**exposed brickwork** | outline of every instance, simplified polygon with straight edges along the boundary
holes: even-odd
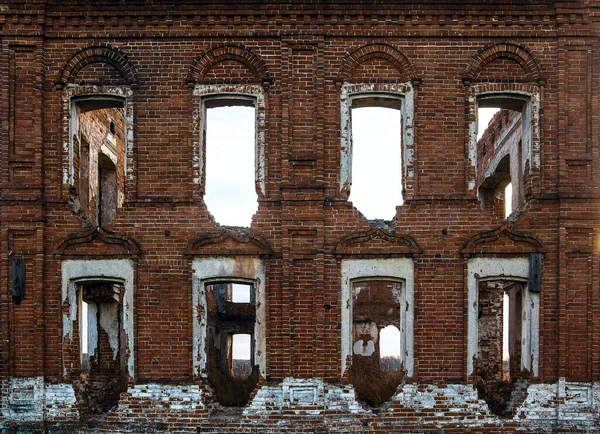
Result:
[[[76,289],[81,279],[113,280],[126,288],[120,312],[128,388],[102,422],[103,431],[262,432],[478,432],[599,430],[600,382],[599,216],[600,182],[600,6],[597,1],[572,0],[417,2],[406,1],[208,2],[8,0],[0,9],[0,267],[0,397],[0,428],[71,430],[85,422],[85,405],[74,383],[82,371],[75,328],[79,312]],[[411,329],[411,373],[379,413],[361,407],[341,365],[352,363],[342,330],[350,330],[352,296],[342,304],[342,264],[347,260],[373,261],[374,278],[391,277],[377,274],[378,259],[402,259],[414,278]],[[469,290],[469,260],[478,259],[517,259],[522,284],[536,271],[520,266],[533,254],[542,253],[540,294],[522,291],[532,303],[523,305],[537,349],[522,344],[536,359],[522,399],[512,418],[498,419],[477,391],[467,354],[477,353],[477,321],[472,318],[479,290]],[[219,227],[203,202],[205,164],[201,140],[201,98],[213,93],[249,94],[256,99],[258,209],[248,229]],[[404,201],[391,222],[369,222],[348,201],[350,139],[346,130],[348,99],[360,92],[391,93],[401,100],[404,126],[402,163]],[[208,382],[199,341],[206,338],[205,283],[214,278],[243,278],[264,289],[257,311],[255,335],[261,376],[247,406],[236,410],[218,408]],[[123,190],[114,218],[100,229],[81,212],[79,171],[83,159],[74,150],[71,98],[105,95],[124,100],[117,130],[123,132],[123,156],[118,158],[118,188]],[[501,93],[525,100],[521,123],[531,130],[517,162],[521,196],[514,214],[506,220],[496,206],[482,206],[477,195],[489,163],[499,154],[479,151],[475,131],[478,101]],[[25,259],[25,297],[18,306],[12,299],[12,258]],[[199,258],[228,259],[233,275],[207,274],[193,268]],[[485,275],[496,278],[504,273],[500,266]]]

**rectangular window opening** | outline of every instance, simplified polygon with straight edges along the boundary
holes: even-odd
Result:
[[[81,368],[83,372],[89,372],[89,356],[88,343],[89,339],[88,334],[89,333],[88,326],[88,313],[89,305],[84,301],[82,301],[81,308],[80,338],[81,340]]]
[[[531,143],[532,126],[529,102],[521,96],[501,95],[480,96],[477,100],[477,175],[480,200],[485,208],[490,209],[498,219],[508,218],[516,209],[524,203],[528,174],[525,167],[531,164],[523,147],[523,143]]]
[[[82,216],[94,226],[101,226],[111,223],[116,216],[117,209],[121,207],[124,199],[125,169],[125,144],[126,140],[125,123],[125,100],[119,97],[89,96],[72,99],[72,115],[73,119],[71,135],[73,142],[73,162],[76,175],[75,188],[77,194]]]
[[[126,391],[128,382],[127,355],[125,345],[121,311],[122,305],[121,299],[125,288],[121,283],[106,281],[86,281],[78,285],[79,308],[79,347],[81,359],[81,371],[84,376],[81,386],[87,396],[91,397],[88,401],[90,413],[104,413],[119,402],[120,392]]]
[[[352,362],[349,372],[349,381],[353,384],[359,400],[373,407],[379,407],[393,396],[398,385],[403,381],[405,374],[401,356],[402,302],[402,283],[398,281],[370,279],[353,283],[352,304]]]
[[[255,359],[256,335],[256,312],[255,289],[253,284],[228,281],[205,283],[205,293],[207,309],[207,338],[206,342],[207,356],[208,379],[214,391],[215,397],[220,404],[228,406],[238,406],[246,404],[252,391],[258,382],[258,367]]]
[[[514,410],[513,401],[514,393],[520,393],[519,389],[515,387],[516,381],[525,378],[522,366],[522,296],[524,288],[524,283],[517,281],[497,279],[479,281],[478,307],[479,305],[477,370],[477,388],[481,398],[485,400],[494,414],[505,416],[511,415]]]
[[[258,208],[258,198],[256,190],[256,115],[255,100],[247,98],[209,98],[204,101],[205,120],[203,126],[205,164],[205,191],[204,200],[208,209],[217,222],[223,225],[249,227],[253,216]]]
[[[349,199],[360,212],[368,219],[378,219],[391,220],[396,214],[396,206],[403,204],[402,191],[402,157],[401,152],[402,142],[402,100],[394,98],[357,98],[353,100],[350,112],[351,119],[352,165],[351,187]]]
[[[248,334],[234,334],[232,337],[232,352],[231,356],[232,360],[231,372],[234,377],[249,377],[252,373],[252,357],[251,357],[253,348],[252,341],[252,335]]]
[[[231,301],[234,303],[249,303],[253,302],[254,294],[253,295],[254,289],[252,284],[231,283]]]

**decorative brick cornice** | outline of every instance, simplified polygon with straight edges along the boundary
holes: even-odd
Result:
[[[60,242],[54,249],[54,255],[71,256],[84,256],[88,255],[95,256],[99,255],[91,249],[87,252],[85,247],[96,242],[115,248],[113,249],[105,249],[106,253],[105,256],[121,256],[136,257],[141,254],[140,248],[136,241],[126,235],[120,235],[106,230],[102,228],[97,228],[90,231],[72,234],[66,239]]]
[[[338,30],[345,34],[344,26],[368,26],[371,36],[385,36],[376,32],[381,28],[387,35],[395,29],[423,29],[446,32],[454,29],[463,31],[492,31],[496,30],[529,31],[539,29],[574,28],[598,21],[598,14],[584,9],[562,9],[558,11],[548,6],[526,10],[498,12],[498,7],[459,10],[449,14],[447,10],[422,7],[408,11],[400,5],[380,6],[369,13],[351,10],[326,12],[310,10],[310,5],[301,10],[285,10],[269,11],[258,6],[245,14],[235,10],[222,11],[218,14],[209,9],[204,12],[198,8],[182,8],[177,11],[166,9],[155,9],[146,11],[124,12],[120,10],[105,11],[53,10],[35,19],[36,24],[45,19],[44,27],[53,32],[106,31],[116,27],[119,36],[132,32],[148,31],[154,34],[158,31],[168,34],[184,34],[221,31],[246,31],[277,34],[272,24],[292,26],[297,30],[310,31],[312,26],[335,26],[328,34],[335,34]],[[31,21],[24,13],[6,18],[8,24],[21,26]]]
[[[374,255],[420,255],[422,250],[415,240],[410,236],[402,234],[394,234],[383,229],[379,228],[373,228],[366,231],[359,231],[342,238],[335,247],[333,253],[337,255],[369,256]]]
[[[223,228],[219,231],[202,233],[189,244],[184,253],[187,256],[216,256],[268,256],[272,254],[272,250],[267,242],[256,236],[248,233],[246,229],[240,228]]]
[[[532,253],[543,253],[547,252],[542,243],[532,236],[525,235],[513,230],[510,224],[506,224],[495,229],[477,234],[470,238],[461,252],[465,257],[474,254],[509,254]]]
[[[97,63],[106,63],[111,65],[116,68],[129,86],[136,86],[138,82],[137,72],[132,64],[122,50],[109,44],[102,44],[97,46],[87,47],[74,54],[61,70],[57,82],[57,86],[63,86],[73,81],[81,69],[90,64]]]
[[[190,69],[187,78],[187,83],[203,83],[207,72],[217,64],[224,61],[231,60],[243,64],[249,70],[256,80],[256,82],[268,87],[272,82],[269,72],[263,60],[243,46],[225,45],[213,49],[207,52],[201,53]]]

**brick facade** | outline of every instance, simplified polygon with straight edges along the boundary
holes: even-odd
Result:
[[[214,2],[5,0],[0,8],[0,275],[4,283],[0,298],[0,431],[97,429],[109,432],[433,432],[437,431],[600,430],[600,260],[598,252],[600,189],[600,4],[592,0],[413,2],[408,1]],[[258,209],[249,228],[220,227],[203,202],[206,164],[203,130],[207,97],[244,97],[256,110],[256,186]],[[362,97],[400,100],[403,200],[392,221],[369,221],[350,203],[352,142],[349,117],[354,103]],[[353,360],[353,311],[355,282],[394,281],[400,297],[389,307],[400,311],[402,381],[389,401],[375,410],[358,401],[348,374]],[[208,345],[218,342],[207,322],[207,284],[249,283],[255,292],[252,364],[259,381],[245,407],[222,407],[217,403]],[[512,415],[497,415],[477,384],[480,347],[478,293],[485,280],[518,282],[522,320],[516,368],[523,382],[511,397]],[[111,367],[127,385],[116,404],[89,418],[90,405],[81,364],[81,305],[88,283],[113,286],[94,302],[111,303],[110,316],[97,315],[98,351],[114,351]],[[513,212],[505,219],[496,189],[509,178],[518,187]],[[478,106],[503,107],[481,140],[477,139]],[[91,215],[103,187],[112,194],[106,218]],[[108,167],[117,172],[105,188],[96,172]],[[24,262],[24,298],[18,295],[19,259]],[[82,158],[81,138],[87,139],[96,158]],[[87,200],[81,186],[82,173],[87,176]],[[500,165],[507,153],[511,170]]]

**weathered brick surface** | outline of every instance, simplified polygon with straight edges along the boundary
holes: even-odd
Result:
[[[413,2],[409,1],[211,2],[188,0],[175,2],[6,0],[0,6],[0,279],[4,282],[0,296],[0,371],[2,408],[0,430],[73,427],[80,415],[71,381],[78,371],[77,351],[65,337],[63,325],[70,306],[63,293],[61,266],[65,260],[126,259],[134,268],[134,375],[118,406],[110,411],[102,428],[108,431],[274,432],[448,432],[477,432],[598,430],[600,370],[600,319],[598,238],[600,107],[600,4],[590,0]],[[467,257],[527,257],[531,252],[543,254],[539,322],[539,367],[522,406],[511,421],[492,416],[467,375]],[[241,420],[215,407],[204,378],[193,373],[193,258],[202,256],[233,257],[261,257],[266,268],[264,376]],[[389,407],[377,413],[360,408],[341,368],[341,261],[345,258],[364,259],[410,257],[414,262],[414,375],[399,388]],[[263,190],[248,234],[226,235],[202,202],[203,180],[197,150],[198,88],[213,85],[260,87],[264,96]],[[350,83],[375,89],[412,88],[414,97],[411,157],[403,167],[405,202],[380,232],[348,203],[341,176],[341,89]],[[97,94],[125,95],[124,201],[113,220],[100,231],[93,230],[78,211],[75,183],[69,179],[70,156],[69,105],[71,96]],[[494,208],[482,207],[477,196],[476,142],[470,135],[476,96],[492,91],[534,95],[539,102],[539,132],[524,170],[525,201],[507,221]],[[26,296],[18,306],[11,297],[12,258],[26,260]],[[302,400],[294,402],[283,391],[297,386]],[[314,400],[302,401],[314,390]]]

